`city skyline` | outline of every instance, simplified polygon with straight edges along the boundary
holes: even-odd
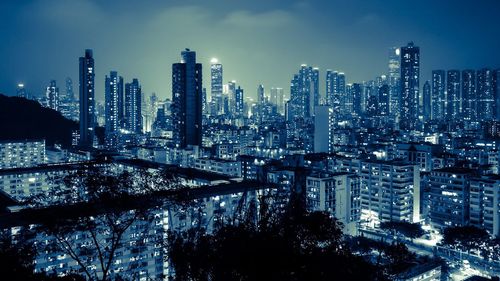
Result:
[[[3,79],[0,83],[0,92],[14,96],[17,83],[23,83],[28,91],[41,96],[49,80],[56,80],[61,85],[66,77],[77,78],[77,65],[73,61],[86,48],[93,49],[96,62],[96,99],[104,101],[104,76],[112,70],[118,70],[126,79],[139,78],[146,94],[156,93],[162,99],[171,97],[170,70],[169,65],[178,61],[177,55],[179,49],[190,48],[198,51],[198,60],[204,67],[203,87],[209,89],[211,57],[216,57],[224,67],[224,83],[234,80],[246,91],[245,96],[256,98],[258,84],[263,84],[267,93],[271,87],[285,88],[285,95],[289,96],[290,77],[301,63],[320,68],[320,95],[325,96],[325,76],[327,68],[344,72],[348,83],[367,81],[388,72],[388,51],[391,46],[401,47],[412,41],[421,48],[421,85],[430,78],[433,69],[479,69],[483,67],[499,68],[500,60],[494,53],[500,44],[493,14],[500,6],[493,1],[484,1],[470,8],[466,17],[459,11],[465,1],[444,1],[433,4],[429,1],[407,4],[392,2],[381,5],[351,1],[347,3],[293,2],[286,5],[273,1],[251,5],[246,3],[224,5],[218,1],[205,4],[186,2],[155,3],[146,7],[128,2],[119,7],[87,0],[80,0],[67,3],[51,1],[2,2],[2,16],[9,26],[1,29],[7,44],[0,46],[5,62],[0,68]],[[176,26],[175,21],[187,16],[191,17],[190,24]],[[18,61],[30,61],[29,67]],[[479,40],[484,43],[477,47]],[[131,35],[136,39],[128,40]]]

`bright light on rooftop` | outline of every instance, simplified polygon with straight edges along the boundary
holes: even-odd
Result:
[[[218,59],[216,58],[212,58],[211,61],[212,64],[218,63]]]

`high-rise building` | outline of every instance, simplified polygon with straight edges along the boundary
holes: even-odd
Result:
[[[263,85],[259,85],[257,89],[257,110],[258,122],[261,123],[264,112],[265,102],[265,92],[264,87]]]
[[[401,92],[400,115],[400,129],[405,130],[414,130],[417,126],[419,109],[419,89],[420,67],[420,54],[419,47],[415,46],[413,42],[409,42],[407,46],[401,48]]]
[[[284,89],[282,88],[276,88],[277,94],[277,109],[278,113],[284,115],[285,111],[285,104]]]
[[[494,116],[496,121],[499,121],[500,119],[500,69],[497,69],[493,71],[493,84],[495,105],[495,113],[494,111],[495,116]]]
[[[228,84],[223,86],[227,86],[223,92],[225,96],[226,99],[227,97],[227,109],[225,106],[224,110],[224,114],[231,114],[235,112],[236,104],[236,81],[232,81],[228,82]]]
[[[315,211],[321,211],[328,212],[342,223],[344,227],[344,232],[350,233],[354,233],[360,218],[361,213],[360,198],[360,179],[357,175],[349,173],[336,173],[316,172],[306,177],[306,202],[309,209]]]
[[[314,105],[315,97],[314,97],[316,89],[319,89],[319,80],[315,78],[319,71],[314,71],[312,67],[308,67],[307,65],[303,64],[300,69],[298,74],[295,74],[291,82],[290,93],[290,102],[288,110],[288,117],[290,121],[296,118],[308,118],[313,116],[314,110],[313,112]]]
[[[282,88],[274,88],[274,87],[270,89],[270,103],[276,106],[277,111],[279,114],[283,114],[284,108],[284,93]]]
[[[351,89],[352,100],[353,108],[352,112],[358,116],[361,116],[362,112],[361,101],[362,103],[362,94],[363,88],[361,84],[357,83],[353,83]]]
[[[95,101],[94,82],[95,74],[93,54],[92,49],[87,49],[85,52],[85,56],[79,58],[79,92],[80,114],[79,125],[80,123],[80,134],[79,145],[83,147],[92,147],[94,139],[96,122],[95,111]]]
[[[217,108],[217,114],[221,114],[223,110],[223,68],[222,64],[219,63],[217,59],[213,58],[211,61],[211,98],[213,102],[214,100]]]
[[[235,89],[235,112],[237,116],[243,116],[244,110],[244,93],[243,89],[239,86]]]
[[[462,94],[463,104],[462,102],[463,107],[462,109],[464,120],[469,122],[473,122],[477,121],[477,108],[476,85],[476,76],[474,70],[462,70]]]
[[[470,206],[469,213],[470,219],[469,223],[477,227],[487,230],[489,233],[497,238],[500,238],[500,180],[496,174],[491,176],[484,176],[480,178],[474,178],[470,180]]]
[[[173,139],[174,143],[177,147],[184,148],[190,145],[202,146],[202,64],[196,62],[196,52],[187,49],[180,54],[182,58],[180,63],[176,63],[172,65],[172,108],[173,130]],[[219,94],[219,84],[218,79],[211,79],[217,83],[212,83],[212,90],[215,85],[215,95]],[[222,75],[222,66],[216,66],[211,69],[218,69],[216,72]],[[220,82],[220,93],[222,97],[222,79]]]
[[[269,100],[269,101],[272,105],[277,106],[278,101],[277,103],[278,97],[277,88],[272,87],[270,90],[269,95],[270,95]]]
[[[401,78],[400,65],[401,61],[400,54],[400,47],[393,47],[389,49],[388,75],[388,79],[390,90],[390,105],[391,103],[390,110],[391,114],[395,117],[399,115],[399,108],[401,91],[400,90],[400,82]]]
[[[461,110],[461,99],[462,101],[460,90],[460,70],[447,70],[447,91],[446,114],[446,120],[457,120],[460,118]]]
[[[427,81],[424,83],[423,90],[423,120],[426,121],[430,120],[431,116],[431,109],[432,105],[431,100],[431,86],[429,81]]]
[[[26,92],[25,85],[23,83],[19,83],[17,86],[16,92],[16,96],[18,97],[27,98],[27,94]]]
[[[400,55],[402,50],[398,47],[391,47],[389,50],[388,74],[389,84],[390,85],[394,85],[398,83],[398,81],[401,77],[400,68],[401,60]]]
[[[493,70],[486,68],[477,71],[477,86],[476,91],[478,114],[478,119],[481,121],[488,121],[494,119],[494,111],[495,99],[494,101]]]
[[[314,129],[314,153],[333,153],[333,142],[334,126],[335,118],[333,108],[330,106],[315,106]]]
[[[257,102],[259,106],[263,106],[265,102],[265,92],[264,87],[263,85],[259,85],[257,89]]]
[[[382,86],[378,88],[378,115],[381,116],[385,116],[389,115],[390,105],[390,88],[388,84],[383,84]]]
[[[445,70],[433,70],[432,73],[432,109],[431,116],[433,120],[440,120],[444,119],[445,101]]]
[[[206,88],[203,88],[202,91],[202,111],[203,115],[208,114],[209,110],[208,112],[209,107],[207,97],[207,93]]]
[[[46,93],[47,107],[57,111],[59,110],[59,103],[60,105],[59,96],[59,89],[56,84],[56,80],[51,80],[49,85],[46,89]]]
[[[336,84],[334,88],[334,95],[338,97],[339,98],[336,98],[340,104],[339,108],[340,114],[346,115],[351,113],[350,111],[346,111],[345,109],[346,99],[346,82],[345,75],[343,72],[339,72],[337,76],[337,79]]]
[[[327,105],[334,106],[334,99],[335,101],[334,92],[335,82],[337,74],[337,72],[329,69],[326,72],[326,97]]]
[[[341,72],[327,70],[326,77],[326,100],[328,105],[333,106],[335,114],[345,114],[349,112],[345,110],[346,98],[346,91],[345,74]]]
[[[123,78],[118,75],[116,71],[111,71],[109,77],[107,75],[105,78],[105,122],[106,144],[111,147],[115,147],[117,144],[117,135],[119,131],[123,124]]]
[[[429,179],[429,217],[434,228],[441,229],[452,226],[464,226],[468,224],[469,220],[470,194],[470,179],[472,175],[472,171],[467,169],[457,168],[444,168],[431,171]]]
[[[362,219],[370,223],[375,223],[385,221],[399,221],[418,222],[420,218],[420,172],[417,166],[401,161],[389,161],[365,160],[342,158],[334,159],[333,171],[346,172],[354,173],[361,177],[361,205]]]
[[[311,95],[312,100],[310,103],[310,112],[314,112],[314,107],[319,105],[320,98],[319,87],[319,68],[315,67],[312,70],[311,75],[312,97]]]
[[[125,129],[131,132],[138,133],[142,133],[142,127],[143,129],[142,120],[142,94],[141,87],[139,83],[138,79],[133,79],[131,83],[125,83],[125,109],[124,113],[125,125]]]
[[[68,101],[73,101],[76,99],[74,95],[73,84],[73,82],[71,78],[69,77],[67,77],[65,81],[65,95],[66,93],[65,100]]]

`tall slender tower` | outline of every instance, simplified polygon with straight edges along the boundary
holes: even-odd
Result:
[[[477,122],[477,108],[476,85],[476,74],[474,70],[462,70],[462,85],[463,113],[464,120],[470,122]]]
[[[142,94],[141,87],[139,83],[138,79],[133,79],[131,83],[125,83],[125,128],[129,131],[140,134],[142,131]]]
[[[419,108],[419,89],[420,67],[420,54],[419,47],[415,46],[413,42],[409,42],[407,46],[401,48],[401,86],[400,119],[399,125],[401,130],[414,130],[417,128]]]
[[[217,114],[221,114],[223,110],[223,68],[222,63],[221,65],[215,57],[211,61],[211,98],[215,103],[217,110]]]
[[[444,119],[445,113],[445,70],[433,70],[432,73],[432,105],[431,116],[433,120],[440,120]]]
[[[477,95],[478,119],[481,121],[489,121],[494,119],[494,110],[495,100],[494,87],[493,70],[486,68],[477,71],[477,89],[476,87]]]
[[[460,118],[461,108],[461,103],[462,97],[461,99],[460,84],[460,70],[447,70],[447,92],[446,115],[446,120],[456,120]]]
[[[111,71],[109,77],[107,75],[105,78],[105,122],[106,144],[111,147],[115,147],[117,144],[117,134],[119,130],[123,124],[123,78],[118,75],[116,71]]]
[[[196,62],[196,53],[188,48],[180,54],[182,58],[180,63],[176,63],[172,65],[172,113],[174,132],[173,137],[174,143],[177,147],[184,148],[189,145],[193,145],[202,146],[202,64]],[[222,81],[220,93],[222,96]]]
[[[238,117],[239,117],[243,116],[244,108],[244,93],[243,89],[239,86],[235,89],[235,112]]]
[[[56,80],[51,80],[49,85],[46,89],[46,93],[47,105],[50,108],[54,110],[59,110],[59,98],[60,100],[59,93],[59,89],[56,84]]]
[[[94,82],[95,74],[93,54],[92,49],[86,49],[84,57],[79,57],[79,94],[80,116],[79,122],[80,124],[80,136],[79,145],[83,147],[90,148],[93,144],[95,125],[96,121],[95,114],[95,103]]]
[[[388,75],[388,79],[390,90],[390,109],[391,115],[395,117],[399,116],[400,106],[400,93],[401,95],[400,86],[401,74],[400,70],[401,56],[400,58],[401,53],[401,49],[398,47],[393,47],[389,49]]]
[[[73,86],[73,82],[71,78],[69,77],[67,77],[65,81],[66,86],[65,90],[66,94],[66,98],[65,96],[66,101],[72,101],[76,100],[75,96],[74,95]]]
[[[429,81],[426,81],[423,87],[423,120],[425,121],[429,121],[431,117],[432,106],[431,91],[431,85]]]

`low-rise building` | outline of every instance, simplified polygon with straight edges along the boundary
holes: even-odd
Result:
[[[308,209],[312,211],[326,211],[343,223],[345,232],[354,234],[360,219],[361,210],[360,197],[360,180],[357,175],[350,173],[337,173],[315,172],[306,178],[306,201]]]
[[[492,235],[496,237],[500,237],[500,176],[496,175],[490,175],[488,176],[484,176],[480,178],[474,178],[470,180],[470,224],[485,229]]]
[[[22,141],[0,141],[0,169],[18,168],[27,167],[33,167],[42,164],[46,164],[45,145],[45,140],[26,140]]]

